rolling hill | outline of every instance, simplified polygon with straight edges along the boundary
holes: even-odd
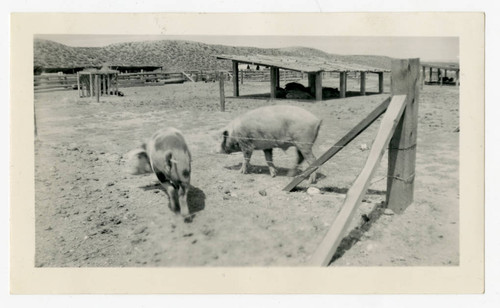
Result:
[[[135,42],[111,44],[104,47],[73,47],[47,40],[34,39],[34,69],[53,68],[73,68],[93,66],[100,66],[104,64],[116,66],[160,66],[169,71],[190,70],[204,70],[231,69],[231,61],[216,60],[215,55],[223,54],[246,55],[254,54],[284,56],[318,57],[332,60],[335,59],[360,64],[364,64],[385,69],[390,69],[391,58],[382,56],[370,56],[340,55],[330,54],[316,49],[304,47],[273,48],[239,47],[207,44],[189,41],[171,40]]]

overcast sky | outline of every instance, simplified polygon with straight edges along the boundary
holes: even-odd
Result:
[[[149,36],[139,35],[38,35],[35,37],[55,41],[69,46],[82,47],[100,47],[115,43],[154,40],[174,40],[172,39],[195,41],[210,44],[218,44],[232,46],[248,46],[266,48],[276,48],[296,46],[310,47],[336,54],[367,55],[380,55],[398,58],[420,58],[424,61],[449,61],[458,62],[459,56],[459,41],[457,37],[352,37],[290,36],[169,36],[153,35]]]

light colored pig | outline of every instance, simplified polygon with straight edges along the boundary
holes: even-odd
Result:
[[[251,111],[238,117],[228,124],[223,130],[220,151],[222,153],[242,152],[244,159],[240,172],[247,173],[252,153],[255,150],[263,150],[270,173],[273,178],[277,172],[272,159],[272,148],[280,148],[285,150],[292,146],[296,147],[297,155],[297,159],[296,164],[289,174],[291,177],[296,175],[298,165],[305,159],[310,164],[314,162],[315,158],[312,151],[312,147],[317,137],[320,126],[322,121],[309,112],[298,107],[285,105],[276,105],[258,108]],[[309,182],[312,183],[316,181],[316,171],[309,177]]]
[[[158,131],[138,148],[128,152],[126,156],[128,171],[133,175],[148,173],[155,173],[162,186],[165,188],[169,199],[169,206],[172,211],[176,212],[180,211],[183,216],[189,216],[189,209],[187,203],[187,195],[190,185],[191,163],[191,156],[183,136],[179,130],[170,127]]]

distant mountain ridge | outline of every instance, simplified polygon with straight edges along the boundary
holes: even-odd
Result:
[[[133,42],[111,44],[104,47],[73,47],[47,40],[34,39],[34,67],[39,69],[48,68],[74,68],[94,66],[100,66],[104,64],[115,66],[159,66],[168,71],[197,70],[208,70],[231,69],[231,61],[223,60],[217,60],[215,56],[222,54],[245,55],[255,54],[281,56],[318,57],[327,60],[338,60],[385,69],[390,69],[392,58],[383,56],[345,55],[330,54],[317,49],[305,47],[272,48],[240,47],[208,44],[190,41],[172,40]]]

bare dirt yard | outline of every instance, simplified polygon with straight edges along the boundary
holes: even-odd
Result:
[[[269,92],[269,83],[247,82],[240,89],[243,98],[226,98],[226,112],[219,112],[219,83],[191,83],[123,89],[124,97],[104,96],[98,104],[94,99],[78,97],[77,90],[35,94],[35,107],[38,136],[35,142],[35,200],[36,246],[35,267],[227,266],[304,266],[331,226],[349,188],[362,168],[369,152],[363,145],[370,147],[377,132],[380,119],[321,168],[319,180],[315,185],[322,194],[308,195],[307,184],[302,183],[296,192],[286,193],[281,189],[292,180],[286,174],[295,159],[294,151],[275,150],[274,158],[279,175],[271,179],[262,151],[254,153],[250,174],[240,174],[241,153],[231,155],[213,154],[217,133],[234,117],[256,107],[272,104],[288,104],[303,107],[324,120],[313,150],[317,158],[387,97],[389,93],[333,99],[321,102],[290,100],[273,100],[245,97],[249,94]],[[459,88],[450,86],[425,86],[420,95],[415,201],[402,215],[384,213],[387,165],[386,153],[369,189],[350,227],[350,231],[337,251],[331,266],[455,266],[459,264],[459,133],[453,131],[459,126]],[[123,155],[157,130],[167,125],[182,130],[192,154],[192,187],[188,196],[189,207],[195,214],[190,223],[169,210],[165,193],[154,175],[131,176],[125,173]],[[232,95],[229,81],[226,85],[226,95]],[[352,92],[359,86],[349,80]]]

